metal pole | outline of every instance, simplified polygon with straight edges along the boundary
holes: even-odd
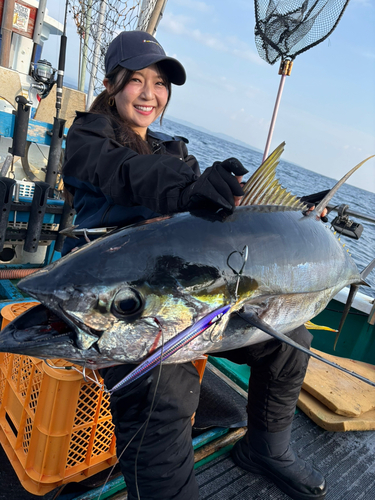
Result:
[[[79,53],[78,70],[78,80],[77,78],[78,84],[78,90],[80,90],[79,86],[81,77],[81,67],[82,61],[81,63],[82,55],[82,37],[80,37],[79,48]]]
[[[39,2],[37,14],[35,22],[33,37],[33,40],[34,44],[40,44],[40,40],[41,36],[45,13],[46,9],[47,0],[39,0]]]
[[[8,69],[10,65],[10,51],[12,34],[13,20],[15,4],[15,0],[4,0],[3,9],[2,23],[1,28],[1,33],[2,37],[1,44],[0,65]]]
[[[41,37],[43,24],[45,15],[46,7],[47,0],[39,0],[39,2],[37,14],[34,27],[33,40],[34,44],[32,53],[31,62],[35,62],[36,53],[37,51],[38,45],[40,45],[40,41]]]
[[[269,130],[266,144],[262,160],[262,164],[264,162],[268,155],[275,125],[280,103],[285,81],[286,76],[289,76],[291,72],[293,62],[288,60],[283,60],[280,65],[279,74],[282,74],[277,95],[273,113]]]
[[[94,53],[93,60],[91,68],[91,73],[90,77],[89,88],[87,98],[86,110],[88,110],[91,105],[93,101],[94,87],[94,82],[96,77],[99,58],[100,45],[103,32],[103,26],[106,8],[106,0],[101,0],[100,10],[99,14],[98,23],[98,28],[97,37],[95,41]]]
[[[162,17],[163,13],[167,0],[157,0],[156,4],[153,11],[147,27],[146,32],[152,35],[154,35],[156,31],[158,25]]]
[[[282,75],[280,82],[275,104],[272,117],[270,126],[263,156],[262,160],[262,164],[264,162],[268,155],[273,134],[275,124],[277,116],[284,85],[286,75]]]
[[[80,72],[79,89],[80,91],[84,92],[85,81],[86,77],[86,72],[87,58],[88,46],[90,34],[91,21],[92,15],[92,0],[88,0],[87,7],[87,11],[85,19],[85,32],[83,49],[82,54],[81,68]]]

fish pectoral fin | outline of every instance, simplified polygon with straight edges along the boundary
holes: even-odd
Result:
[[[354,372],[348,370],[335,363],[328,360],[304,347],[282,333],[276,331],[268,324],[258,317],[255,311],[249,311],[249,309],[245,312],[237,312],[238,315],[246,322],[252,326],[261,330],[273,337],[303,352],[309,356],[313,357],[350,375],[374,387],[375,387],[375,382],[372,381]]]
[[[273,337],[294,347],[310,355],[310,351],[297,343],[282,333],[278,332],[272,328],[269,324],[262,320],[258,315],[255,308],[251,308],[247,307],[245,312],[237,312],[237,315],[247,323],[254,327],[259,329]]]

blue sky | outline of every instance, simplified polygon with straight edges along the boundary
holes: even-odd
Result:
[[[181,119],[215,132],[225,133],[260,149],[264,149],[280,79],[278,72],[278,62],[271,66],[261,59],[257,52],[254,34],[255,19],[253,0],[168,0],[164,16],[159,26],[156,37],[168,54],[178,58],[185,67],[188,76],[187,83],[182,87],[174,86],[172,99],[165,117]],[[291,75],[286,80],[271,149],[286,140],[284,159],[304,167],[337,179],[366,157],[375,154],[375,3],[371,0],[351,0],[338,26],[328,39],[296,58]],[[77,80],[78,54],[78,41],[73,23],[70,19],[68,29],[68,55],[65,76],[71,80]],[[353,175],[349,183],[375,193],[375,159],[372,159]],[[42,55],[56,65],[58,58],[58,37],[51,37]],[[64,17],[64,2],[60,0],[47,0],[48,13],[62,22]]]

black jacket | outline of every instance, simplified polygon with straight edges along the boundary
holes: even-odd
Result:
[[[116,141],[116,124],[109,116],[98,114],[77,112],[77,116],[68,133],[63,171],[64,186],[74,197],[74,207],[77,213],[75,224],[83,228],[114,226],[121,227],[160,215],[177,212],[179,195],[182,189],[196,180],[200,174],[199,166],[196,159],[188,153],[185,140],[179,137],[171,137],[163,133],[148,131],[148,140],[154,154],[140,155]],[[82,242],[67,237],[63,251],[63,255]]]

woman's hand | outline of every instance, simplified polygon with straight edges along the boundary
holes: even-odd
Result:
[[[240,184],[243,175],[248,172],[239,160],[235,158],[230,158],[222,162],[216,162],[210,167],[205,170],[198,180],[182,190],[179,200],[179,209],[182,211],[196,209],[206,209],[216,211],[222,208],[232,213],[235,206],[238,206],[244,193]]]

